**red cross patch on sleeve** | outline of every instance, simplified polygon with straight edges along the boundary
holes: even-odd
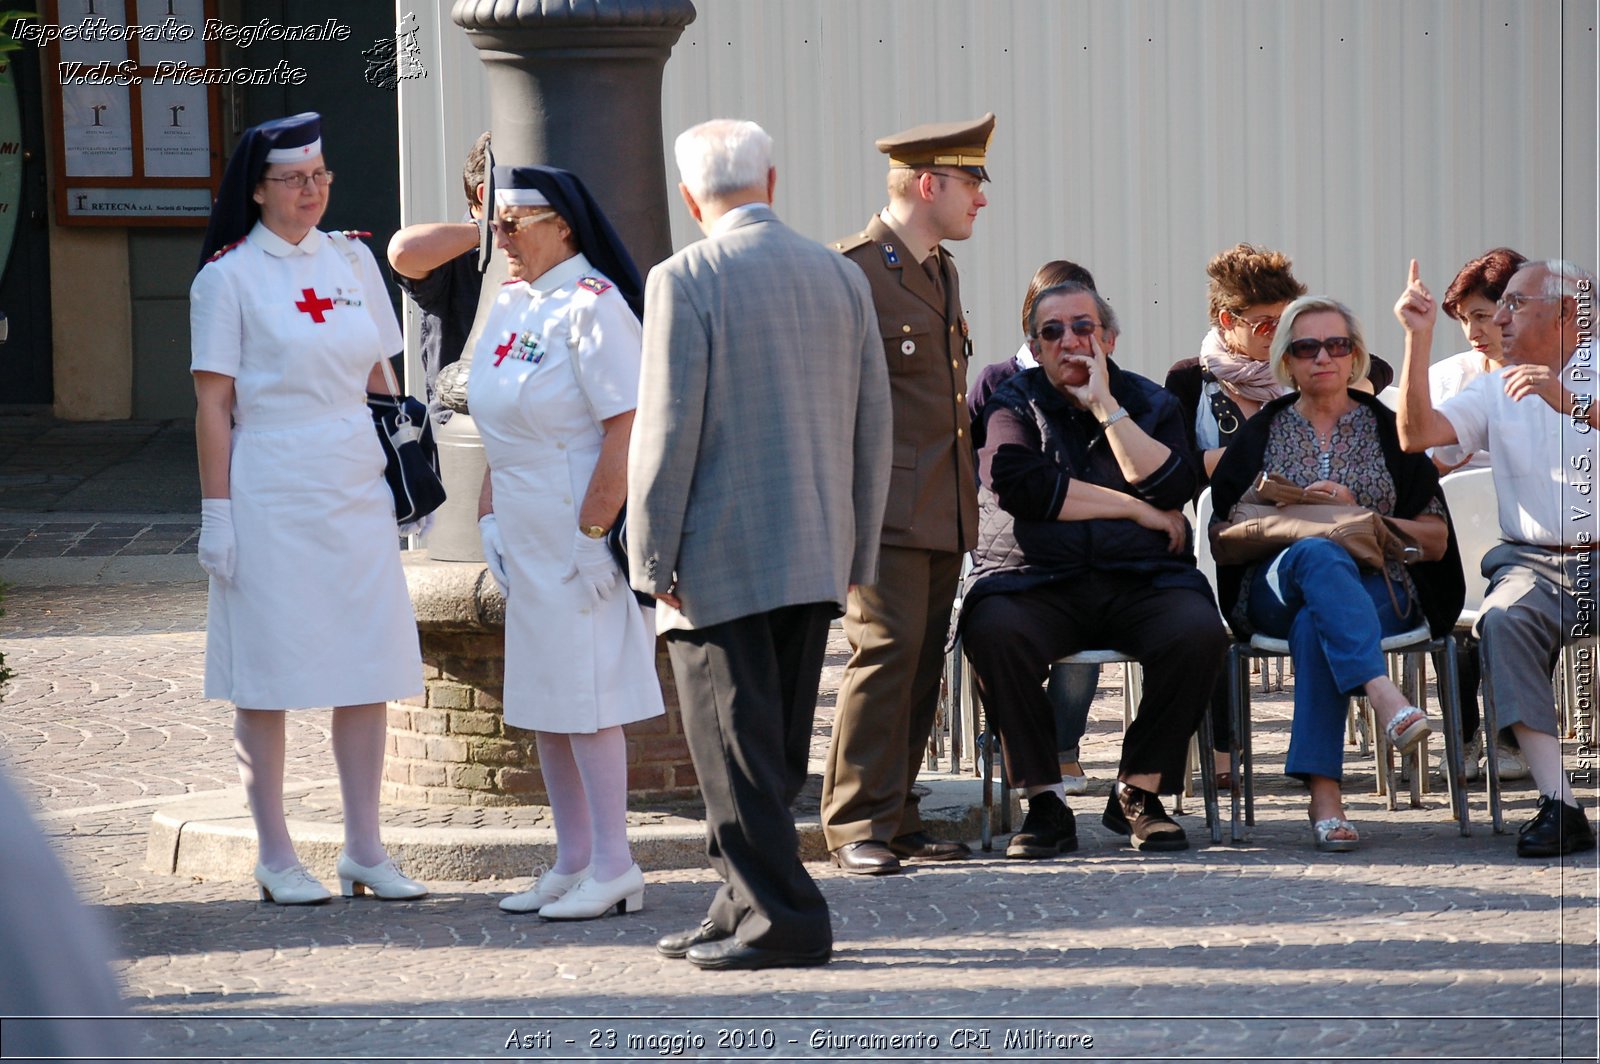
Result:
[[[578,286],[598,295],[610,290],[613,286],[610,282],[599,277],[583,277],[578,282]]]

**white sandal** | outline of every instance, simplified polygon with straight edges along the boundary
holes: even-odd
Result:
[[[1386,736],[1390,744],[1402,755],[1409,753],[1421,740],[1431,733],[1432,729],[1423,711],[1416,706],[1406,706],[1397,712],[1385,729]]]
[[[1359,847],[1359,834],[1353,824],[1344,816],[1337,816],[1313,821],[1313,827],[1316,849],[1321,852],[1351,852]],[[1342,829],[1354,834],[1354,838],[1331,838],[1332,833]]]

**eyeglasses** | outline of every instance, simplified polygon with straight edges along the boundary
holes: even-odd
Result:
[[[507,238],[529,225],[535,223],[554,219],[557,215],[555,211],[545,210],[507,219],[497,218],[491,218],[488,223],[492,232],[499,236]]]
[[[282,177],[263,177],[261,180],[279,182],[294,190],[299,190],[304,188],[309,180],[319,187],[326,187],[333,183],[335,175],[333,171],[326,169],[319,169],[309,174],[302,172],[293,172]]]
[[[925,171],[933,176],[958,181],[970,190],[975,191],[981,187],[982,181],[977,177],[964,173],[953,173],[937,170],[929,170]]]
[[[1337,336],[1324,339],[1306,338],[1293,341],[1287,345],[1287,351],[1293,357],[1303,360],[1314,360],[1322,349],[1326,348],[1331,360],[1350,356],[1353,352],[1354,346],[1350,336]]]
[[[1066,323],[1055,320],[1047,321],[1038,328],[1037,337],[1047,342],[1055,343],[1062,340],[1068,330],[1078,337],[1089,337],[1100,328],[1100,324],[1085,316]]]
[[[1280,317],[1276,316],[1268,316],[1257,319],[1250,319],[1238,314],[1231,314],[1233,321],[1248,326],[1255,336],[1265,338],[1273,336],[1278,328]]]
[[[1546,302],[1560,300],[1562,296],[1538,295],[1526,295],[1518,293],[1511,293],[1502,296],[1496,303],[1496,309],[1506,309],[1513,316],[1530,303]]]

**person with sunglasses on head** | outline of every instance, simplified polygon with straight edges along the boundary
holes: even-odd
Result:
[[[977,503],[966,394],[971,349],[955,263],[944,242],[969,239],[985,196],[987,150],[996,124],[992,112],[977,121],[922,125],[878,140],[875,147],[889,157],[888,204],[858,232],[831,245],[863,271],[870,284],[892,396],[893,455],[877,582],[851,588],[843,628],[853,651],[840,686],[823,782],[821,824],[832,859],[844,872],[861,875],[898,874],[902,860],[945,861],[971,855],[964,841],[934,837],[922,823],[916,779],[936,715],[948,626],[964,556],[977,532]]]
[[[1430,395],[1427,368],[1438,308],[1413,259],[1407,285],[1394,309],[1407,335],[1398,418],[1400,441],[1411,452],[1444,445],[1491,452],[1502,542],[1483,557],[1480,570],[1489,583],[1474,630],[1499,726],[1512,730],[1540,793],[1535,815],[1520,831],[1516,850],[1520,857],[1551,857],[1595,848],[1594,832],[1565,772],[1550,675],[1566,638],[1594,634],[1593,552],[1600,537],[1595,515],[1596,429],[1600,424],[1595,402],[1594,275],[1565,260],[1527,261],[1513,273],[1497,303],[1492,322],[1499,328],[1505,365],[1468,383],[1461,392],[1435,407]]]
[[[1269,364],[1278,381],[1292,391],[1265,404],[1238,432],[1212,474],[1213,529],[1227,523],[1235,505],[1263,472],[1282,477],[1339,505],[1361,507],[1389,517],[1421,547],[1421,560],[1408,566],[1392,560],[1382,572],[1361,570],[1345,548],[1323,537],[1303,539],[1258,564],[1218,566],[1218,597],[1237,637],[1247,638],[1254,632],[1289,641],[1295,674],[1293,722],[1285,772],[1307,783],[1314,845],[1323,852],[1356,850],[1360,834],[1346,816],[1341,795],[1344,732],[1349,698],[1364,695],[1390,741],[1404,756],[1432,730],[1424,712],[1409,703],[1388,676],[1380,639],[1426,624],[1437,637],[1452,629],[1465,596],[1456,540],[1434,466],[1426,457],[1403,452],[1392,411],[1355,384],[1366,377],[1369,359],[1359,323],[1347,306],[1324,296],[1302,296],[1285,307],[1272,342]]]
[[[549,166],[494,166],[490,223],[510,274],[486,316],[468,371],[468,403],[483,440],[486,467],[477,508],[485,565],[506,596],[503,695],[505,724],[533,731],[556,834],[556,862],[527,889],[501,899],[500,909],[553,920],[590,919],[642,909],[645,883],[627,837],[627,744],[622,725],[662,715],[665,709],[654,663],[653,611],[642,609],[631,593],[606,539],[626,500],[628,451],[640,380],[643,288],[631,257],[593,196],[576,174]]]
[[[386,703],[420,695],[424,689],[419,641],[398,548],[393,498],[384,479],[385,462],[362,391],[389,394],[381,363],[402,349],[401,333],[376,261],[357,233],[320,231],[334,175],[324,164],[320,116],[309,111],[247,129],[228,162],[189,297],[202,515],[198,560],[209,576],[204,696],[235,703],[235,750],[257,837],[256,877],[262,900],[284,905],[324,903],[331,894],[297,859],[283,809],[286,711],[333,706],[331,736],[344,810],[344,847],[336,866],[344,896],[367,890],[383,899],[418,898],[428,889],[397,870],[380,840],[379,797],[385,751]]]
[[[1051,667],[1046,689],[1055,713],[1058,759],[1066,795],[1087,794],[1090,780],[1081,763],[1081,739],[1086,730],[1088,714],[1097,691],[1101,667],[1091,664],[1058,664]],[[983,410],[990,396],[1015,374],[1038,365],[1031,351],[1030,326],[1033,306],[1040,292],[1071,280],[1093,290],[1095,282],[1089,270],[1069,260],[1052,260],[1038,267],[1029,284],[1022,303],[1021,326],[1025,340],[1012,358],[985,367],[969,389],[967,398],[974,452],[980,451],[983,444]]]
[[[1159,795],[1176,793],[1183,783],[1186,754],[1228,642],[1209,585],[1195,565],[1191,530],[1180,509],[1193,495],[1197,473],[1176,400],[1153,382],[1117,366],[1109,357],[1118,343],[1117,321],[1110,305],[1093,289],[1071,281],[1039,292],[1026,327],[1037,366],[1016,373],[991,396],[985,408],[985,444],[979,454],[981,522],[973,569],[963,587],[962,642],[1005,753],[1007,776],[1028,798],[1028,815],[1007,847],[1008,858],[1041,859],[1077,849],[1078,837],[1055,752],[1056,729],[1042,685],[1051,662],[1076,651],[1104,647],[1132,654],[1144,668],[1144,692],[1135,719],[1125,733],[1117,777],[1100,823],[1139,850],[1168,851],[1188,848],[1185,832],[1165,811]]]

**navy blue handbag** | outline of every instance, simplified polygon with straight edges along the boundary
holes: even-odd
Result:
[[[415,523],[434,511],[445,501],[446,494],[439,472],[438,453],[431,420],[423,403],[408,395],[400,394],[387,360],[383,360],[383,367],[394,395],[367,393],[367,402],[386,461],[385,479],[392,494],[397,524],[401,526]]]

